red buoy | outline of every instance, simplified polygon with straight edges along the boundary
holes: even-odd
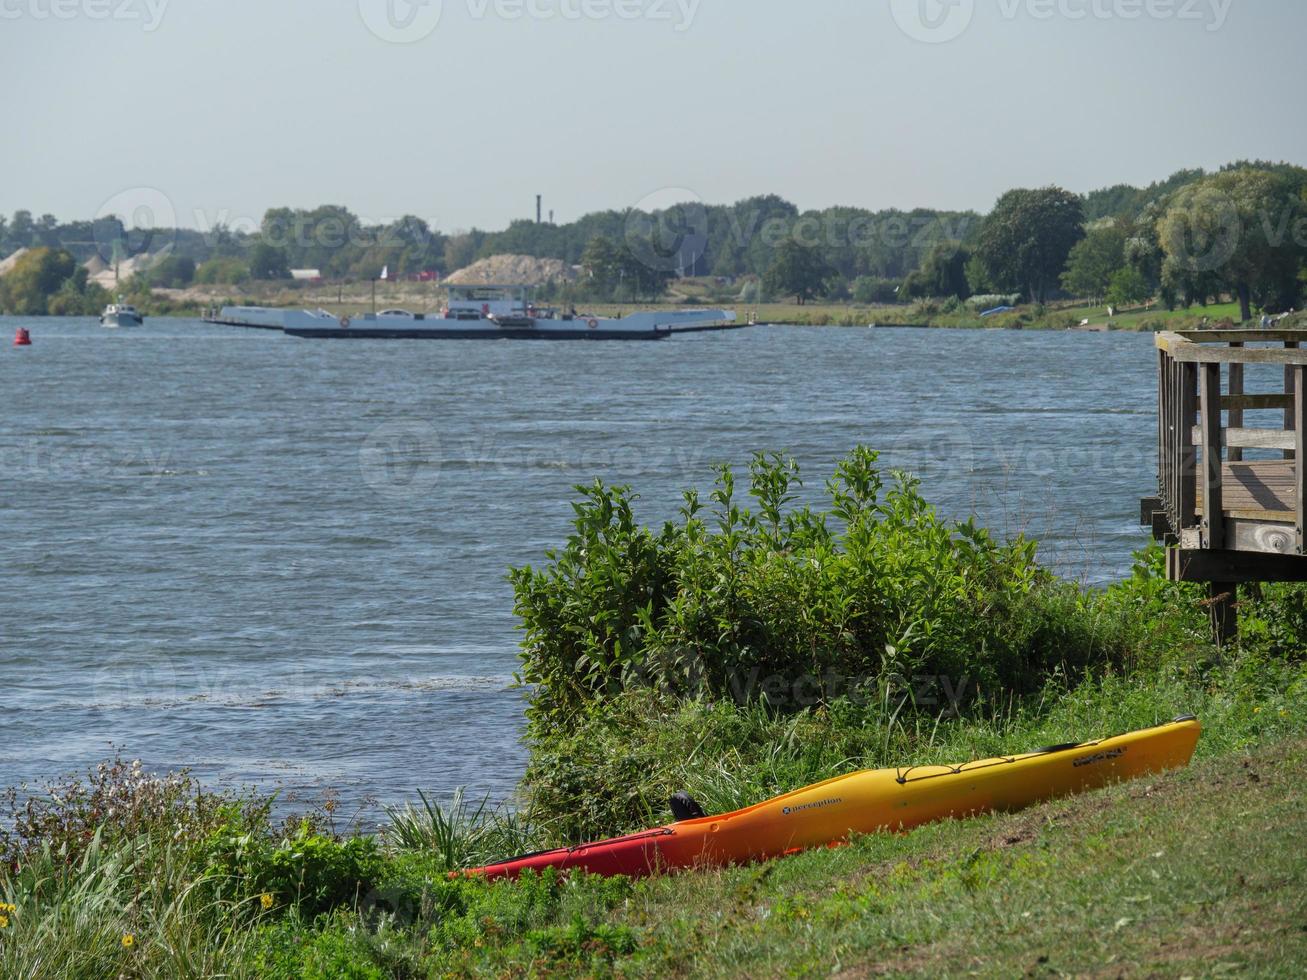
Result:
[[[31,346],[31,337],[28,329],[19,327],[16,332],[15,337],[13,342],[14,346]]]

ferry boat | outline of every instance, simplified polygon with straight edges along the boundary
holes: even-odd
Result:
[[[134,306],[120,302],[107,305],[100,317],[100,325],[107,327],[130,327],[143,325],[144,317],[138,312]]]
[[[322,310],[278,310],[250,307],[225,307],[211,322],[265,328],[278,326],[289,336],[316,339],[529,339],[552,340],[660,340],[677,333],[737,328],[735,312],[714,309],[640,312],[616,319],[538,306],[532,300],[530,287],[515,285],[450,285],[448,305],[436,316],[394,309],[352,316],[337,316]]]

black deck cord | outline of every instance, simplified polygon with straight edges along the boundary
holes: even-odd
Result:
[[[1196,715],[1189,714],[1177,716],[1170,721],[1156,724],[1143,729],[1132,730],[1092,741],[1077,743],[1066,743],[1047,747],[1012,757],[999,757],[995,762],[972,769],[966,768],[972,763],[967,763],[954,767],[946,767],[949,771],[928,776],[918,777],[915,781],[920,781],[952,775],[958,775],[986,768],[1015,763],[1018,759],[1067,751],[1078,748],[1091,748],[1111,739],[1130,734],[1134,731],[1146,731],[1156,728],[1198,720]],[[915,765],[902,769],[896,769],[896,782],[902,786],[909,782],[908,776],[915,768],[927,768],[923,765]]]

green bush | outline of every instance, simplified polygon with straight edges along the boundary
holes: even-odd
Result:
[[[224,828],[210,836],[206,846],[209,870],[218,876],[240,882],[247,896],[270,896],[270,902],[279,905],[292,905],[307,916],[357,902],[372,891],[382,872],[382,861],[377,841],[369,837],[354,837],[341,841],[316,832],[309,820],[303,820],[291,835],[277,841],[259,833],[237,832]]]
[[[524,630],[522,681],[533,686],[528,712],[530,737],[537,741],[574,730],[590,708],[626,690],[645,686],[676,695],[749,703],[759,699],[783,711],[819,706],[844,696],[879,703],[887,687],[923,674],[965,682],[984,699],[1035,690],[1055,667],[1074,672],[1115,652],[1078,613],[1079,594],[1038,567],[1033,543],[1021,538],[1002,544],[972,522],[943,521],[920,495],[916,481],[899,473],[887,490],[874,452],[860,447],[841,463],[826,489],[830,504],[824,512],[793,506],[801,475],[791,459],[758,455],[751,464],[749,491],[757,510],[740,504],[732,469],[722,466],[706,510],[695,491],[686,491],[680,519],[655,532],[636,523],[631,490],[597,483],[581,490],[571,537],[544,569],[520,568],[511,573]]]

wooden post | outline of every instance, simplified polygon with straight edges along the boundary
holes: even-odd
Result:
[[[1284,392],[1289,395],[1294,395],[1295,387],[1294,366],[1286,365],[1284,371]],[[1291,406],[1285,409],[1285,420],[1284,425],[1287,430],[1294,430],[1301,427],[1297,426],[1295,408]],[[1285,349],[1296,349],[1301,345],[1296,341],[1285,341]],[[1295,451],[1287,450],[1283,452],[1284,459],[1295,459]]]
[[[1294,365],[1293,369],[1295,398],[1292,410],[1295,432],[1295,497],[1297,554],[1302,555],[1307,553],[1307,365]]]
[[[1193,438],[1193,428],[1197,413],[1197,365],[1193,363],[1177,363],[1178,391],[1176,395],[1179,420],[1179,431],[1176,435],[1179,451],[1179,466],[1177,474],[1178,498],[1175,502],[1179,524],[1174,530],[1178,534],[1183,528],[1191,526],[1196,517],[1197,454]]]
[[[1241,397],[1244,393],[1244,364],[1232,362],[1229,367],[1228,394]],[[1244,413],[1242,408],[1231,407],[1228,411],[1228,427],[1233,428],[1242,428],[1244,421]],[[1227,456],[1229,462],[1238,462],[1243,460],[1243,449],[1238,447],[1228,447]],[[1246,345],[1241,341],[1232,341],[1229,346],[1233,348],[1242,348]]]
[[[1200,378],[1202,411],[1203,499],[1202,523],[1204,534],[1204,548],[1221,551],[1225,546],[1225,523],[1223,503],[1221,376],[1220,363],[1206,363],[1201,366]]]

